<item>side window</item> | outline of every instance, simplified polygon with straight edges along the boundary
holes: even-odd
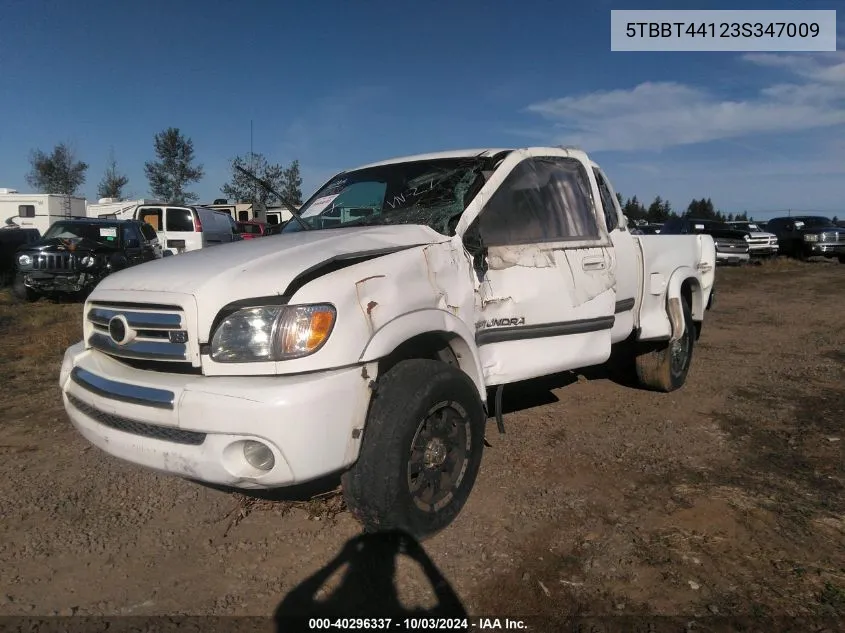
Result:
[[[141,226],[141,232],[147,241],[151,241],[157,238],[157,235],[153,227],[146,223]]]
[[[138,219],[150,225],[156,232],[163,228],[162,218],[163,212],[161,208],[146,208],[141,210]]]
[[[121,228],[121,240],[124,247],[128,246],[129,241],[134,239],[140,246],[140,237],[138,233],[136,228],[132,225],[123,225]]]
[[[35,217],[35,205],[18,205],[18,216],[24,218],[28,218]]]
[[[176,232],[194,232],[193,212],[189,209],[168,208],[166,218],[166,230]]]
[[[526,159],[515,167],[494,193],[482,212],[479,221],[480,237],[486,246],[495,246],[573,240],[594,240],[601,237],[594,210],[587,172],[578,160],[562,157]]]
[[[614,202],[614,198],[607,184],[599,171],[594,168],[593,172],[596,179],[601,199],[605,220],[607,231],[609,233],[618,227],[619,219]]]

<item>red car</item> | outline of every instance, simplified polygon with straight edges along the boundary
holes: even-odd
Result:
[[[267,232],[267,227],[266,223],[255,221],[238,221],[237,224],[238,230],[243,239],[252,239],[264,236]]]

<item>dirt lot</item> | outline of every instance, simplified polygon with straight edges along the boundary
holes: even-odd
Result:
[[[472,615],[619,614],[845,615],[845,417],[845,265],[778,261],[761,267],[719,270],[717,303],[707,317],[686,387],[672,394],[656,394],[623,387],[594,372],[521,385],[505,391],[507,435],[499,436],[491,419],[488,426],[488,447],[473,496],[455,525],[422,545]],[[80,337],[81,306],[43,303],[18,307],[0,293],[0,373],[4,389],[0,444],[0,615],[101,614],[211,614],[270,615],[289,591],[336,556],[359,528],[336,496],[309,503],[268,503],[162,476],[120,462],[89,446],[71,427],[60,404],[57,376],[61,352]],[[430,605],[433,599],[418,568],[402,559],[395,582],[404,604]]]

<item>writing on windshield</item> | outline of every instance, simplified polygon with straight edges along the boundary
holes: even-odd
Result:
[[[477,158],[459,158],[401,162],[347,172],[326,184],[300,208],[300,215],[311,228],[318,229],[380,224],[422,224],[449,235],[451,224],[464,210],[485,180],[481,173],[485,159]],[[293,232],[303,229],[297,223],[287,223],[283,232]]]

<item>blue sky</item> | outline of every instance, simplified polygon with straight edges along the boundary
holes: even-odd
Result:
[[[329,176],[342,169],[392,156],[455,148],[579,144],[601,163],[620,192],[648,201],[660,194],[680,210],[694,197],[708,196],[725,212],[749,211],[763,217],[789,208],[845,215],[845,50],[829,53],[768,54],[610,52],[610,9],[737,8],[728,2],[607,2],[567,3],[545,0],[406,3],[377,0],[282,3],[272,1],[138,2],[6,0],[0,13],[0,186],[30,191],[25,179],[30,150],[69,141],[90,167],[83,192],[93,200],[111,147],[130,181],[126,192],[138,198],[149,195],[142,164],[153,157],[153,134],[173,125],[192,138],[206,177],[193,188],[205,202],[222,196],[219,189],[229,176],[229,159],[250,149],[250,119],[254,126],[254,149],[276,162],[301,161],[306,197]],[[795,8],[795,2],[745,2],[742,8]],[[834,9],[842,3],[802,0],[802,9]]]

